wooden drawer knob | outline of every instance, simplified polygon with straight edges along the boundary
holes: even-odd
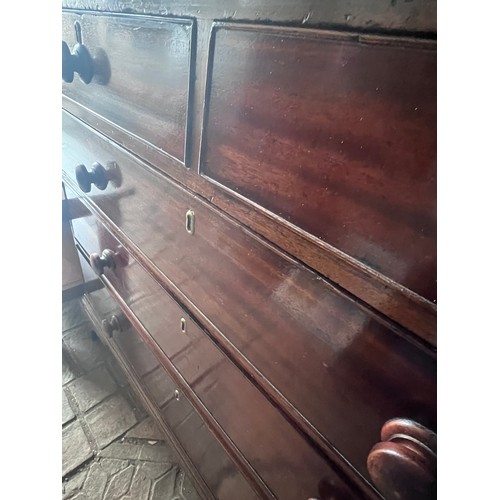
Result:
[[[99,163],[97,162],[92,165],[90,173],[82,163],[75,168],[75,176],[78,184],[81,190],[86,193],[90,193],[92,184],[93,184],[100,190],[104,190],[108,184],[108,177],[107,170]]]
[[[116,266],[114,258],[116,253],[109,249],[105,249],[100,256],[98,253],[92,253],[90,256],[90,264],[92,268],[96,274],[103,274],[105,268],[107,267],[113,270]]]
[[[86,84],[90,83],[94,74],[92,58],[86,47],[82,43],[77,43],[71,52],[66,42],[62,41],[62,80],[70,84],[74,78],[74,73],[77,73],[82,81]]]
[[[436,498],[436,473],[437,463],[436,452],[437,438],[435,433],[421,425],[411,420],[397,418],[387,421],[381,429],[381,441],[374,446],[368,456],[367,465],[370,476],[377,488],[390,500],[428,500]]]
[[[114,332],[120,332],[122,328],[119,320],[117,316],[113,314],[109,320],[106,319],[102,320],[102,325],[103,329],[108,336],[112,337]]]

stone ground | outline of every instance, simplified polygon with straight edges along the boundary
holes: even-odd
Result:
[[[198,496],[188,478],[176,463],[176,456],[167,443],[132,391],[123,372],[107,347],[100,342],[77,299],[63,303],[62,368],[62,499],[75,500],[198,500]]]

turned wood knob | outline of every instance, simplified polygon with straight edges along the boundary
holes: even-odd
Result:
[[[86,84],[90,83],[94,74],[92,58],[87,48],[82,43],[77,43],[71,52],[66,42],[62,41],[62,78],[65,82],[70,83],[74,80],[74,73],[77,73],[82,81]]]
[[[109,249],[105,249],[100,256],[98,253],[92,253],[90,256],[90,264],[92,268],[96,274],[103,274],[105,268],[107,267],[113,269],[116,267],[114,258],[116,253]]]
[[[78,184],[81,190],[86,193],[90,192],[93,183],[99,190],[104,190],[108,184],[108,177],[106,169],[99,163],[97,162],[92,165],[90,173],[82,163],[75,168],[75,176]]]
[[[112,317],[108,320],[106,319],[102,320],[102,326],[106,334],[110,337],[112,337],[114,332],[120,332],[121,330],[121,325],[119,320],[117,316],[116,315],[112,315]]]
[[[396,418],[386,422],[381,430],[381,441],[374,446],[368,456],[367,465],[370,476],[376,487],[390,500],[428,500],[436,498],[436,476],[437,460],[436,455],[437,437],[435,433],[423,426],[411,420]]]

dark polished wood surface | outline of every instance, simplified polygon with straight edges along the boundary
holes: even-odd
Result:
[[[63,179],[68,188],[65,217],[71,219],[85,282],[83,302],[103,341],[112,349],[147,408],[177,450],[203,499],[257,498],[421,500],[435,498],[436,418],[436,0],[340,0],[334,3],[312,0],[219,0],[188,5],[179,1],[63,0],[63,80],[63,124]]]
[[[323,26],[328,27],[341,27],[345,29],[360,29],[376,31],[385,30],[392,30],[400,32],[421,32],[433,36],[436,32],[436,0],[414,0],[410,2],[391,0],[338,0],[331,2],[320,0],[254,0],[204,0],[188,3],[183,0],[129,0],[122,2],[115,0],[63,0],[62,5],[67,8],[86,9],[106,11],[118,11],[179,16],[192,16],[200,19],[239,20],[254,20],[258,22],[292,23],[307,27]]]
[[[254,236],[237,224],[166,179],[152,175],[129,156],[68,117],[65,122],[64,170],[71,178],[75,163],[114,160],[121,170],[123,181],[121,187],[102,192],[91,191],[90,199],[123,233],[128,244],[138,247],[162,273],[157,276],[194,309],[199,319],[279,404],[287,406],[289,412],[318,443],[327,449],[330,443],[367,477],[366,459],[383,423],[396,415],[418,421],[432,428],[435,424],[435,361],[430,353],[410,344],[403,333],[337,290],[310,271]],[[74,220],[74,226],[82,238],[94,238],[90,251],[101,252],[103,243],[95,239],[98,233],[92,216]],[[187,234],[185,227],[185,216],[188,209],[195,210],[196,224],[194,235]]]
[[[82,257],[82,267],[88,276],[86,297],[93,309],[99,322],[108,319],[113,315],[117,315],[121,326],[120,331],[114,331],[111,339],[106,333],[104,339],[112,348],[117,349],[126,361],[126,367],[133,372],[133,380],[140,385],[140,391],[156,408],[158,415],[164,418],[187,455],[214,496],[201,493],[203,497],[231,500],[235,498],[255,499],[259,496],[253,491],[222,447],[211,433],[204,422],[186,398],[176,400],[175,393],[178,387],[135,331],[105,288],[95,289],[94,283],[97,278],[86,261]],[[174,422],[164,410],[168,406],[174,409],[177,416],[181,414],[183,418],[178,419]],[[102,288],[104,286],[98,279]]]
[[[436,305],[397,283],[376,272],[344,253],[314,237],[256,205],[252,206],[238,195],[199,175],[195,168],[187,169],[154,147],[133,136],[71,100],[63,98],[63,107],[83,120],[146,160],[196,193],[239,220],[288,252],[316,271],[361,299],[374,308],[413,332],[432,345],[436,346]],[[192,142],[192,159],[199,158],[200,150],[203,110],[205,100],[204,87],[208,62],[209,42],[212,23],[197,20],[197,41],[196,72],[198,85],[194,86],[192,105],[193,109]],[[363,38],[380,39],[376,37],[363,35]]]
[[[63,94],[156,148],[185,164],[186,159],[190,73],[193,30],[193,23],[189,20],[157,18],[145,16],[109,15],[104,16],[87,13],[63,12],[62,37],[70,46],[76,42],[74,22],[80,23],[83,41],[94,60],[97,69],[101,67],[101,82],[97,74],[88,86],[76,76],[73,82],[63,84]]]
[[[329,481],[334,483],[346,493],[348,489],[327,463],[318,455],[283,417],[244,376],[215,345],[196,324],[131,257],[122,260],[125,264],[111,271],[105,270],[105,275],[120,294],[133,313],[150,334],[176,369],[248,461],[249,465],[259,474],[277,498],[301,499],[316,495],[320,484]],[[140,349],[140,338],[125,339],[121,331],[112,336],[135,368],[139,376],[143,378],[154,370],[158,363],[148,349]],[[98,234],[98,245],[123,253],[123,248],[95,219],[92,233],[86,232],[81,219],[74,221],[75,238],[88,253],[97,250],[91,241]],[[184,403],[178,405],[171,400],[175,387],[170,383],[166,388],[163,381],[159,388],[171,395],[162,407],[162,411],[174,431],[192,411],[184,396],[178,399]],[[180,328],[180,318],[186,318],[186,329],[183,333]]]
[[[298,30],[236,25],[215,27],[212,46],[201,165],[203,174],[283,218],[431,301],[436,302],[436,52],[416,44],[404,47],[400,40],[391,44],[366,43],[355,35],[333,36],[329,33]]]
[[[431,500],[437,497],[437,485],[436,481],[437,469],[437,438],[436,434],[418,423],[410,420],[395,418],[385,423],[381,430],[381,441],[372,448],[367,461],[370,474],[374,482],[388,500]]]

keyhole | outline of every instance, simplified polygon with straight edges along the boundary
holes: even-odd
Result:
[[[192,210],[188,210],[186,214],[186,230],[190,235],[194,234],[195,222],[195,215],[193,211]]]
[[[180,394],[179,390],[176,389],[174,392],[174,397],[178,402],[180,399]]]
[[[78,44],[82,44],[81,27],[80,23],[77,21],[76,20],[74,24],[75,34],[76,40]]]
[[[180,323],[180,328],[182,333],[185,334],[187,329],[187,326],[185,318],[181,318]]]

